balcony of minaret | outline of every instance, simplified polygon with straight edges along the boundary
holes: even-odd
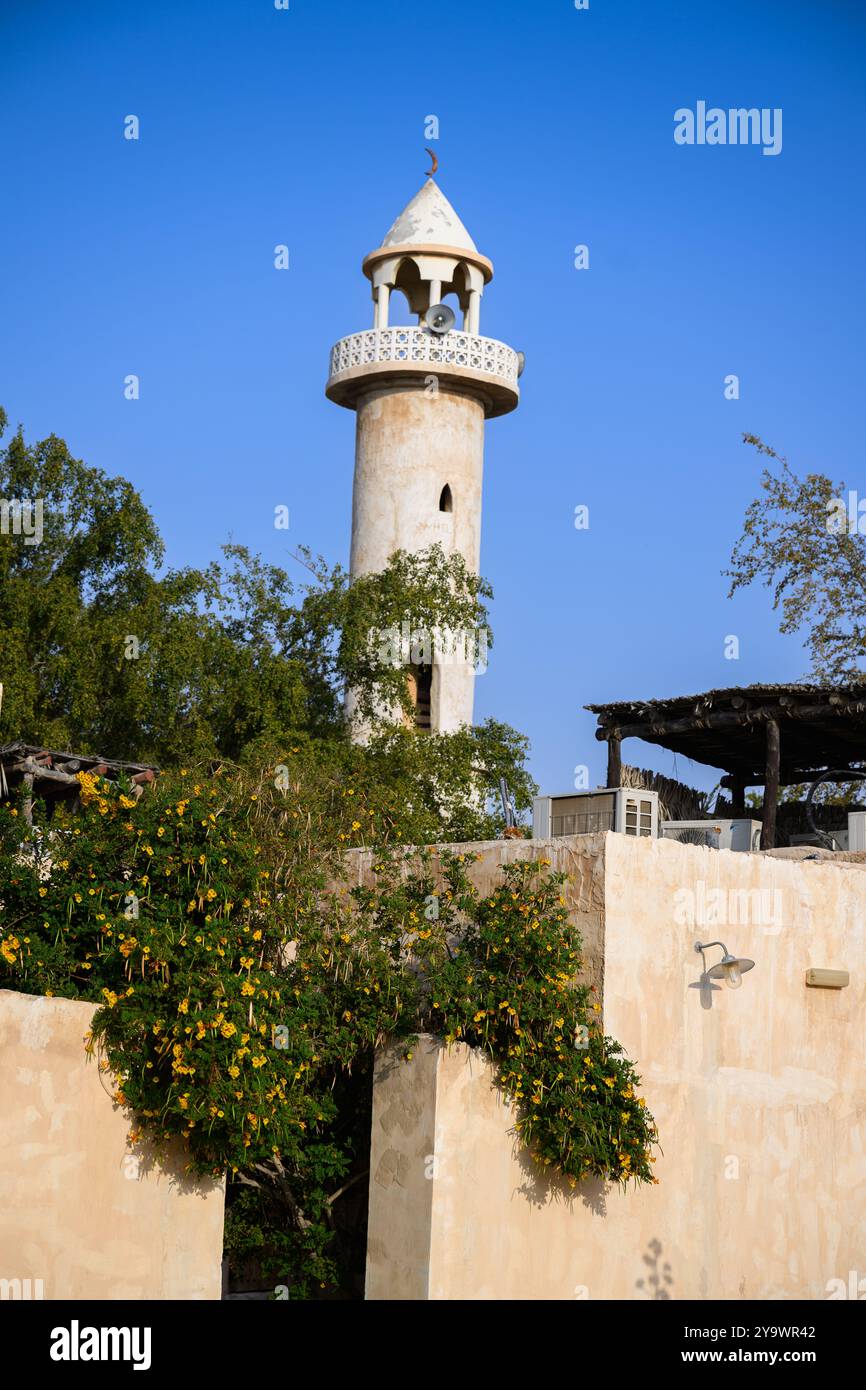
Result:
[[[520,359],[516,351],[501,341],[459,330],[438,334],[421,325],[367,329],[342,338],[332,348],[326,394],[330,400],[353,409],[359,397],[378,386],[403,380],[407,383],[425,385],[431,375],[441,385],[468,392],[482,400],[487,418],[505,414],[516,408],[519,398]]]

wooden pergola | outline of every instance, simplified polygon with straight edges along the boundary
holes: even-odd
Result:
[[[91,772],[114,782],[121,774],[127,776],[135,789],[153,781],[158,771],[157,767],[106,758],[100,755],[76,754],[46,749],[40,746],[16,741],[0,747],[0,795],[6,796],[10,787],[23,783],[25,788],[24,816],[31,821],[33,799],[38,796],[47,799],[76,798],[80,789],[79,772]]]
[[[837,781],[854,780],[866,759],[866,683],[839,688],[806,684],[764,685],[714,690],[703,694],[648,701],[623,701],[585,706],[599,717],[596,738],[608,744],[607,786],[621,785],[621,745],[624,738],[639,738],[725,772],[720,784],[731,792],[732,815],[745,815],[745,789],[750,786],[764,787],[761,849],[775,847],[776,815],[779,787],[813,781],[827,770],[838,770]]]

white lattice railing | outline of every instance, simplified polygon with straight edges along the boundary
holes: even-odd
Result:
[[[477,370],[499,378],[516,388],[518,375],[518,355],[513,349],[500,341],[458,331],[437,335],[424,328],[408,326],[372,329],[350,335],[338,341],[331,350],[330,375],[332,379],[351,369],[373,363],[420,364],[445,364]]]

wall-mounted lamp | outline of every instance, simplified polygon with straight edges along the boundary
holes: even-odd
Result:
[[[743,974],[752,969],[756,963],[752,960],[747,958],[738,958],[732,955],[722,941],[714,941],[707,943],[696,942],[694,949],[702,954],[707,949],[713,946],[720,946],[723,952],[722,959],[707,971],[704,960],[705,974],[709,979],[720,979],[730,988],[735,989],[741,987]]]

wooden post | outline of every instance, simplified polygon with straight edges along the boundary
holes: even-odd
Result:
[[[608,788],[618,788],[621,784],[622,771],[621,754],[621,737],[617,734],[612,734],[608,741],[608,755],[607,778],[606,784]]]
[[[761,837],[760,846],[762,850],[774,848],[776,835],[776,815],[779,783],[780,761],[780,743],[779,724],[773,720],[768,720],[766,726],[766,763]]]
[[[739,777],[732,777],[731,782],[731,800],[732,816],[737,817],[745,817],[745,782],[743,778]]]

